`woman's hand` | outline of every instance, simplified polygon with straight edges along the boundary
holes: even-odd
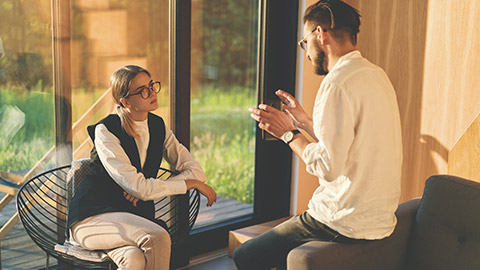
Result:
[[[215,201],[216,203],[217,197],[217,195],[213,188],[201,181],[194,179],[188,179],[190,180],[185,180],[185,182],[187,186],[187,190],[193,189],[194,188],[196,189],[208,199],[207,207],[208,205],[208,207],[212,206]]]
[[[137,203],[139,200],[139,198],[137,198],[124,191],[123,194],[126,199],[131,202],[132,202],[133,206],[136,207],[137,207]]]

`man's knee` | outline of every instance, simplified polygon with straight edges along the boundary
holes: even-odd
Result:
[[[232,257],[234,261],[235,264],[239,270],[246,269],[250,266],[249,263],[250,262],[252,258],[248,258],[250,257],[250,253],[248,249],[245,244],[243,244],[236,248],[234,252]]]

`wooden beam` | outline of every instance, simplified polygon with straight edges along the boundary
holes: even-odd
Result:
[[[26,178],[19,175],[13,174],[6,172],[0,171],[0,177],[8,180],[16,182],[20,184],[24,182]]]
[[[0,229],[0,240],[2,240],[11,229],[18,223],[19,219],[18,213],[15,213]]]
[[[6,194],[2,199],[0,202],[0,211],[4,208],[5,208],[6,205],[8,205],[8,203],[15,197],[9,194]]]
[[[0,192],[2,192],[12,196],[15,196],[17,193],[17,189],[7,186],[0,185]]]

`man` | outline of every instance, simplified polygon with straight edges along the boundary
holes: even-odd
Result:
[[[384,71],[364,58],[356,48],[360,22],[360,16],[354,8],[339,0],[322,0],[307,8],[304,17],[304,37],[299,43],[314,66],[316,74],[325,76],[318,91],[314,106],[313,119],[307,115],[297,99],[280,89],[276,93],[283,102],[284,112],[263,104],[250,109],[252,118],[259,122],[260,128],[285,141],[305,163],[308,172],[318,177],[319,185],[309,202],[307,211],[290,219],[271,230],[241,245],[234,253],[234,261],[239,269],[268,269],[272,267],[285,268],[286,256],[290,250],[306,242],[316,240],[346,243],[379,239],[389,236],[394,230],[396,223],[395,211],[398,205],[402,159],[401,127],[395,91]],[[297,128],[302,129],[316,141],[310,142]]]

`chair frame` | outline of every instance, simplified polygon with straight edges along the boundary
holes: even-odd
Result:
[[[117,267],[110,259],[104,262],[94,262],[82,260],[55,250],[55,244],[64,244],[66,236],[66,222],[68,202],[71,197],[68,176],[72,165],[66,165],[49,170],[39,174],[27,181],[20,189],[17,196],[17,210],[21,221],[30,238],[47,254],[46,263],[46,270],[49,266],[49,256],[56,258],[59,262],[85,269],[113,269]],[[172,251],[188,237],[198,215],[200,204],[200,196],[198,190],[193,189],[184,194],[165,197],[155,202],[155,219],[161,219],[167,223],[172,242]],[[167,179],[177,173],[160,167],[159,176]]]

